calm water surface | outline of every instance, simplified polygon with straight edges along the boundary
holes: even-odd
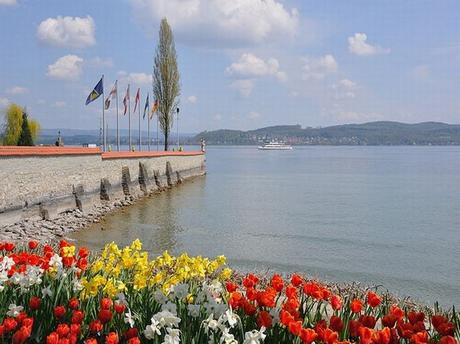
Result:
[[[438,299],[443,305],[460,305],[460,147],[297,147],[292,151],[259,151],[253,147],[209,147],[207,155],[208,175],[161,194],[107,217],[102,224],[74,234],[76,240],[92,248],[100,248],[109,240],[124,245],[139,237],[144,243],[144,248],[157,255],[167,249],[174,253],[186,251],[194,255],[213,256],[223,254],[227,256],[232,266],[241,269],[265,269],[306,272],[313,276],[333,281],[358,281],[368,284],[380,284],[401,296],[411,295],[428,304]]]

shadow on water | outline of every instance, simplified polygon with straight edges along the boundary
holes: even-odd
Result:
[[[177,252],[178,242],[177,234],[183,232],[184,228],[178,218],[181,211],[180,207],[184,205],[177,201],[185,194],[198,191],[204,187],[205,179],[199,178],[191,182],[184,184],[180,188],[167,190],[161,193],[139,201],[134,205],[108,215],[99,223],[93,224],[86,229],[75,233],[71,236],[81,245],[84,245],[94,250],[98,250],[104,246],[107,242],[115,242],[120,245],[128,245],[134,240],[138,238],[142,240],[144,249],[154,254],[159,254],[166,250]]]

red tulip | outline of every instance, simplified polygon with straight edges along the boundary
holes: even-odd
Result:
[[[300,336],[303,344],[310,344],[315,341],[315,340],[318,336],[318,334],[314,331],[316,330],[311,329],[307,328],[309,329],[302,329],[301,332]]]
[[[38,247],[39,243],[37,241],[33,240],[32,240],[28,242],[28,245],[29,249],[33,250]]]
[[[38,310],[40,308],[41,300],[40,298],[36,297],[32,297],[29,302],[29,306],[31,309],[32,310]]]
[[[337,295],[332,295],[330,299],[330,303],[332,308],[335,310],[340,310],[342,306],[342,302],[341,298]]]
[[[369,291],[367,295],[367,302],[370,306],[374,308],[381,304],[381,298],[375,293],[371,291]]]
[[[333,315],[330,319],[330,325],[329,327],[333,330],[337,332],[341,332],[343,328],[343,322],[340,317],[336,316]]]
[[[350,307],[352,312],[355,313],[359,313],[361,312],[363,307],[362,303],[359,299],[355,299],[351,302],[351,306]]]
[[[270,328],[272,325],[272,318],[270,314],[266,311],[260,311],[257,318],[257,323],[259,327],[261,327]]]
[[[300,321],[291,321],[288,326],[289,331],[294,335],[297,336],[299,336],[301,332],[302,326],[302,322]]]
[[[54,309],[54,314],[56,318],[61,318],[66,314],[66,310],[64,306],[60,305],[61,306],[56,306]]]

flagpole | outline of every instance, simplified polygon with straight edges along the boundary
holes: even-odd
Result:
[[[118,95],[118,86],[117,82],[118,82],[116,79],[116,86],[115,84],[116,90],[116,106],[117,124],[117,151],[120,151],[120,145],[119,128],[119,112]]]
[[[129,90],[130,86],[128,83],[128,103],[129,121],[129,135],[128,142],[129,144],[128,151],[131,151],[131,120],[130,103],[130,97]]]
[[[150,151],[150,114],[151,113],[146,114],[148,115],[148,151]],[[150,112],[150,108],[149,108],[148,107],[149,112]],[[149,106],[150,107],[150,104]]]
[[[177,150],[179,151],[180,144],[179,141],[179,107],[177,107]]]
[[[102,118],[100,118],[100,127],[99,138],[101,150],[103,147],[103,131]]]
[[[104,80],[104,75],[102,75],[102,116],[103,140],[103,151],[106,151],[106,137],[105,120],[105,102],[104,87],[104,83],[103,78]]]
[[[159,121],[159,117],[157,112],[157,115],[157,138],[156,137],[157,145],[157,151],[159,151],[159,137],[158,133]]]
[[[140,99],[141,101],[141,97],[140,88],[139,91],[139,97],[138,106],[139,122],[139,151],[141,151],[141,114],[140,110],[141,106]]]

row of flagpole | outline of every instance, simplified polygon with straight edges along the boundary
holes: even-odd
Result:
[[[101,145],[103,148],[103,152],[107,150],[107,130],[105,115],[105,111],[109,109],[111,104],[112,99],[116,99],[116,115],[117,119],[116,123],[117,139],[117,150],[120,151],[119,117],[118,90],[118,80],[116,80],[107,98],[105,98],[103,82],[104,82],[104,74],[91,92],[87,97],[85,106],[102,96],[102,121],[101,125],[102,133],[102,140]],[[125,96],[123,100],[124,109],[123,113],[124,117],[128,111],[128,140],[129,150],[132,150],[131,127],[130,85],[128,84]],[[150,137],[150,122],[158,109],[158,103],[157,99],[150,110],[149,98],[149,94],[148,92],[145,100],[144,113],[142,119],[145,119],[148,112],[148,125],[147,129],[148,133],[148,149],[149,151],[151,142]],[[138,88],[135,98],[134,114],[138,108],[139,124],[139,138],[138,144],[139,152],[142,148],[141,121],[140,92],[140,88]],[[157,133],[156,138],[157,146],[157,150],[159,150],[159,144],[158,129],[159,125],[157,115]]]

